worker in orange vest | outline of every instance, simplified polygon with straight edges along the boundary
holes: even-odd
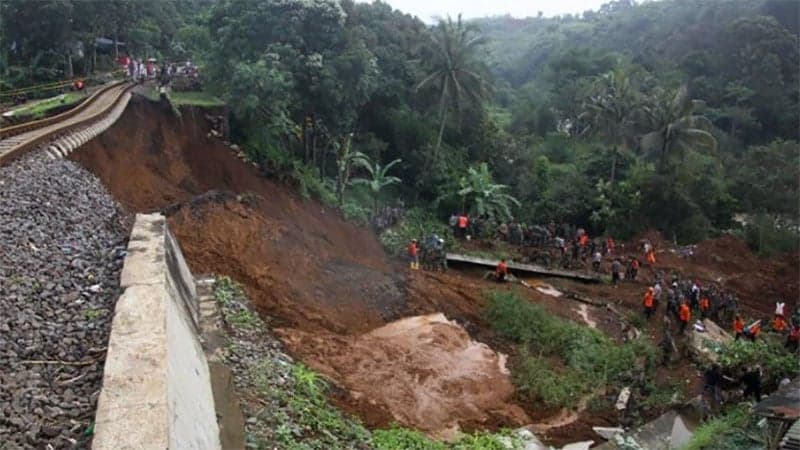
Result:
[[[744,329],[744,335],[754,342],[760,334],[761,330],[761,320],[757,320],[757,321]]]
[[[691,319],[691,310],[687,302],[684,300],[681,305],[679,310],[680,328],[680,332],[684,333]]]
[[[508,267],[504,258],[497,264],[496,270],[495,277],[498,282],[504,282],[508,274]]]
[[[741,317],[738,313],[735,317],[733,324],[733,328],[735,335],[735,340],[738,340],[744,333],[744,326],[745,328],[744,322]]]
[[[643,303],[646,317],[649,321],[653,315],[655,311],[654,302],[654,287],[649,287],[644,296]]]
[[[651,246],[646,254],[646,259],[647,261],[650,265],[654,265],[656,262],[655,250]]]
[[[704,295],[704,296],[700,298],[699,304],[699,308],[701,313],[701,318],[704,319],[706,318],[710,309],[710,301],[707,295]]]
[[[410,268],[414,270],[418,270],[419,268],[418,247],[416,239],[412,239],[407,248],[410,265]]]
[[[776,315],[774,319],[773,320],[772,326],[773,330],[779,333],[781,333],[785,331],[787,327],[787,324],[785,319],[780,315]]]
[[[460,238],[465,239],[467,234],[467,230],[469,223],[469,219],[466,213],[461,212],[457,219],[457,224],[459,236]]]

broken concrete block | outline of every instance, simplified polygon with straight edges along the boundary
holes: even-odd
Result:
[[[624,387],[621,391],[619,395],[616,403],[615,408],[620,411],[625,410],[631,394],[631,391],[630,387]]]
[[[593,427],[593,431],[599,435],[606,440],[611,440],[615,435],[623,433],[625,429],[618,427]]]

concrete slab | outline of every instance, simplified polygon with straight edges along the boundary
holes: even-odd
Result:
[[[166,279],[165,266],[157,263],[165,260],[164,230],[166,226],[164,216],[157,214],[138,214],[131,234],[120,280],[121,287],[125,288],[137,284],[146,284],[163,283]]]

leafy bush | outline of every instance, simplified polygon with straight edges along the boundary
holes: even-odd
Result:
[[[716,350],[719,354],[719,362],[723,367],[734,370],[744,369],[749,366],[760,365],[764,372],[764,377],[767,382],[776,383],[783,378],[787,377],[792,378],[800,373],[800,367],[798,367],[796,356],[789,352],[777,341],[766,338],[752,342],[745,340],[737,340]]]
[[[445,240],[447,248],[452,248],[454,242],[451,231],[447,225],[427,211],[417,208],[408,211],[400,225],[391,229],[384,231],[380,236],[380,240],[387,252],[394,255],[400,255],[404,254],[406,247],[411,239],[421,239],[432,234],[437,234]]]
[[[690,441],[684,446],[682,450],[711,450],[737,448],[742,448],[742,441],[749,442],[749,439],[744,434],[743,427],[750,421],[749,406],[742,404],[735,407],[724,415],[719,416],[701,425],[694,433]],[[735,444],[730,441],[737,441]],[[746,446],[743,448],[748,448],[751,446]]]
[[[297,182],[300,193],[304,198],[309,198],[314,197],[326,206],[333,207],[337,206],[336,197],[333,188],[327,180],[322,180],[316,167],[305,165],[295,160],[291,176]]]
[[[370,209],[354,201],[345,201],[342,206],[341,210],[347,220],[363,225],[369,223],[370,217]]]
[[[543,307],[528,302],[518,297],[516,293],[492,291],[487,294],[490,302],[487,313],[488,319],[494,329],[502,336],[522,345],[519,362],[513,368],[515,384],[524,395],[555,407],[573,406],[583,394],[587,394],[599,386],[610,384],[622,384],[635,367],[649,371],[653,369],[657,350],[646,340],[638,340],[619,345],[596,330],[572,323],[547,312]]]

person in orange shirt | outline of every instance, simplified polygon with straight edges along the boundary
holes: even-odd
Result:
[[[653,287],[649,287],[644,296],[643,300],[643,304],[645,311],[645,315],[648,320],[650,320],[655,312],[654,301],[654,291]]]
[[[785,331],[787,327],[787,324],[785,319],[780,315],[776,315],[774,319],[773,320],[772,326],[773,330],[779,333],[781,333]]]
[[[704,295],[704,296],[700,298],[699,304],[699,308],[701,313],[701,317],[702,319],[706,319],[708,315],[710,308],[710,301],[707,295]]]
[[[744,322],[741,317],[741,316],[737,314],[734,320],[733,324],[733,328],[735,335],[735,340],[737,340],[744,335],[744,328],[745,327]]]
[[[412,239],[408,246],[407,250],[410,264],[410,268],[415,270],[419,269],[419,262],[417,241],[416,239]]]
[[[504,282],[508,274],[508,268],[505,258],[501,259],[496,268],[495,278],[499,282]]]
[[[646,254],[646,258],[647,262],[651,265],[654,265],[656,262],[655,250],[651,247]]]
[[[680,327],[680,331],[682,335],[688,326],[691,319],[691,310],[687,302],[683,301],[680,307],[679,311]]]
[[[469,221],[467,214],[462,212],[457,219],[458,237],[462,239],[466,238]]]

